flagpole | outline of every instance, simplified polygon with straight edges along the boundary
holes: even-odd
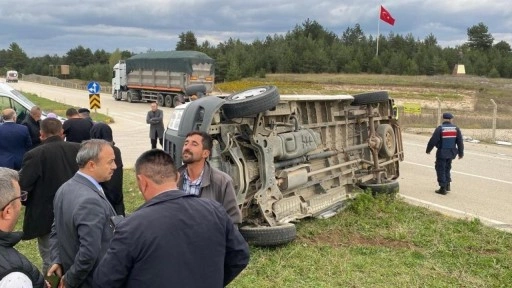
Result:
[[[380,30],[380,8],[379,6],[378,18],[377,16],[378,22],[378,29],[377,40],[376,57],[378,57],[379,47]]]

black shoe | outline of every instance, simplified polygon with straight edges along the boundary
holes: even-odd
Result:
[[[445,187],[440,187],[440,189],[436,190],[435,189],[435,193],[445,195],[447,194],[447,191]]]
[[[450,186],[450,184],[447,184],[446,189],[446,191],[449,191],[447,192],[451,191]]]

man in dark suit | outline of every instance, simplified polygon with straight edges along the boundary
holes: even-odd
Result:
[[[94,274],[94,283],[97,288],[136,287],[223,287],[229,284],[249,263],[249,249],[247,243],[233,223],[221,204],[209,199],[199,198],[194,195],[189,195],[177,189],[178,173],[171,156],[162,150],[154,149],[142,154],[135,163],[135,172],[139,189],[146,202],[127,218],[116,226],[115,235],[106,254]]]
[[[104,140],[92,139],[82,143],[76,158],[79,169],[74,176],[59,188],[54,199],[54,222],[50,236],[50,240],[52,263],[47,275],[55,274],[62,277],[60,284],[64,287],[92,287],[92,275],[97,265],[105,253],[113,236],[113,228],[108,225],[111,217],[117,215],[108,201],[99,183],[107,181],[111,178],[116,167],[114,153],[110,143]]]
[[[70,108],[66,111],[66,115],[68,119],[64,122],[63,126],[64,132],[66,139],[66,141],[71,142],[81,143],[83,141],[90,139],[90,130],[94,124],[88,120],[81,117],[78,112],[75,108]]]
[[[63,141],[62,128],[62,124],[60,120],[53,118],[47,118],[41,122],[41,133],[42,144],[29,151],[25,154],[20,172],[20,183],[21,189],[28,192],[28,198],[25,204],[26,208],[23,226],[24,240],[37,238],[39,251],[41,257],[43,261],[43,266],[42,271],[46,273],[51,263],[49,237],[54,216],[53,211],[53,202],[55,194],[59,187],[73,176],[78,169],[76,157],[81,144]]]
[[[3,109],[2,116],[4,123],[0,127],[0,167],[10,168],[18,171],[21,167],[22,160],[25,153],[32,145],[28,128],[22,125],[16,123],[16,113],[12,108]]]
[[[150,124],[150,130],[149,134],[151,142],[151,148],[154,149],[157,147],[157,139],[159,142],[163,149],[163,135],[165,130],[163,122],[163,111],[159,109],[157,103],[151,103],[151,110],[147,114],[146,120],[147,124]]]
[[[31,108],[30,113],[23,121],[21,124],[27,127],[29,131],[32,143],[32,145],[31,149],[37,146],[41,143],[40,136],[40,121],[42,113],[40,108],[37,106],[35,106]]]

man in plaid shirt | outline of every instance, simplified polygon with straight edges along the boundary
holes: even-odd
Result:
[[[184,144],[182,154],[182,160],[184,164],[179,170],[181,176],[177,187],[189,194],[197,195],[200,197],[214,200],[222,204],[235,224],[240,224],[242,219],[231,177],[227,174],[215,168],[211,167],[207,160],[210,155],[213,145],[213,141],[210,135],[205,132],[199,131],[193,131],[187,134]]]

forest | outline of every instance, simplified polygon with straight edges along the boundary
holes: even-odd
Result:
[[[192,50],[204,52],[216,61],[215,72],[216,82],[232,81],[248,77],[264,77],[269,73],[357,73],[407,75],[437,75],[450,74],[456,64],[464,64],[466,74],[496,78],[512,78],[512,52],[510,44],[504,41],[494,43],[494,38],[484,23],[479,23],[467,29],[467,42],[457,47],[441,47],[434,35],[430,34],[424,39],[416,39],[413,34],[402,35],[391,33],[387,35],[380,35],[379,39],[365,35],[359,24],[347,28],[340,36],[327,30],[314,20],[308,19],[283,35],[269,35],[263,40],[254,40],[251,44],[232,38],[215,46],[208,42],[198,43],[193,31],[182,32],[175,47],[168,50]],[[84,80],[111,81],[112,67],[121,59],[125,59],[135,55],[130,51],[116,49],[111,52],[100,50],[93,51],[81,45],[71,49],[64,56],[50,55],[29,58],[19,45],[13,41],[7,49],[0,50],[0,73],[13,69],[22,74],[35,74]],[[60,65],[69,65],[70,69],[69,75],[60,75]]]

